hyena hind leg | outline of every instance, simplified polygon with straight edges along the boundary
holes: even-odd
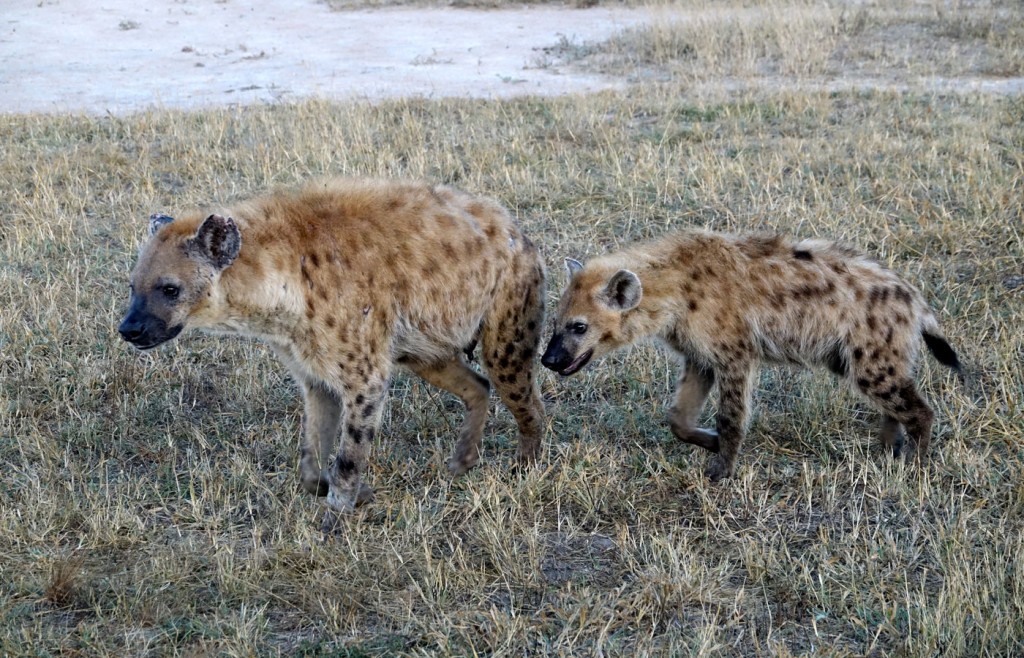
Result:
[[[460,475],[475,466],[479,460],[480,442],[488,411],[489,381],[468,367],[459,356],[453,360],[437,364],[412,363],[406,364],[413,372],[432,385],[452,393],[461,399],[466,407],[466,416],[460,430],[458,443],[446,466],[453,475]]]
[[[906,455],[921,462],[925,461],[929,450],[934,413],[917,390],[912,380],[906,379],[894,383],[890,380],[864,386],[864,380],[858,382],[863,393],[885,413],[882,426],[881,438],[893,452],[894,456]],[[900,426],[904,427],[906,434],[906,442],[900,441]]]
[[[716,454],[719,450],[719,440],[717,431],[697,427],[697,421],[712,387],[714,383],[714,372],[709,369],[699,368],[688,359],[676,390],[674,406],[669,410],[668,419],[670,429],[677,439],[698,446]]]

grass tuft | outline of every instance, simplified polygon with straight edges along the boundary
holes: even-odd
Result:
[[[56,559],[51,567],[50,576],[43,590],[43,601],[56,608],[70,608],[80,600],[81,594],[81,575],[84,558],[83,554],[71,557]]]

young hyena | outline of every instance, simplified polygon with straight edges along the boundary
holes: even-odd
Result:
[[[538,457],[544,412],[533,374],[543,312],[544,269],[539,253],[500,204],[446,187],[378,181],[333,180],[310,185],[300,191],[275,193],[241,203],[220,214],[194,213],[175,219],[161,214],[150,217],[150,236],[131,275],[131,304],[118,332],[141,350],[156,347],[190,327],[263,338],[289,368],[305,398],[305,438],[300,465],[302,486],[311,493],[326,495],[329,508],[344,513],[372,495],[360,481],[369,447],[377,431],[393,366],[403,366],[432,384],[460,397],[468,409],[449,468],[458,475],[478,462],[480,438],[488,411],[489,382],[464,362],[479,340],[483,364],[520,427],[519,459],[527,463]],[[342,440],[336,459],[332,454],[335,437]],[[329,509],[324,526],[334,523]]]
[[[760,361],[824,367],[855,385],[884,415],[880,439],[898,456],[903,446],[902,427],[907,430],[913,454],[924,457],[930,440],[933,413],[918,392],[912,378],[921,340],[941,363],[960,371],[957,355],[939,332],[937,321],[918,291],[896,274],[850,248],[820,240],[791,243],[779,237],[737,237],[707,232],[684,232],[591,260],[586,266],[567,258],[570,281],[559,305],[553,335],[542,358],[543,365],[564,375],[574,374],[594,358],[644,337],[657,337],[685,362],[668,421],[674,436],[715,453],[705,473],[713,482],[733,474],[745,431],[753,382]],[[714,382],[721,392],[716,431],[701,429],[695,423]]]

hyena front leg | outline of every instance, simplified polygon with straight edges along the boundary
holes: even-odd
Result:
[[[737,362],[717,370],[716,374],[720,395],[719,406],[716,423],[717,427],[719,450],[710,460],[705,472],[707,477],[714,482],[732,476],[745,434],[749,412],[753,378],[756,369],[751,362]]]
[[[351,379],[341,386],[340,394],[343,404],[341,439],[338,453],[328,473],[329,490],[326,501],[330,509],[325,515],[322,528],[325,533],[333,530],[336,522],[336,514],[344,514],[353,511],[357,505],[372,499],[373,492],[361,479],[366,467],[369,449],[377,433],[387,393],[388,378],[386,371],[367,374],[355,380]],[[366,374],[364,369],[359,374]]]
[[[715,380],[713,369],[697,366],[692,360],[687,359],[675,395],[675,403],[669,411],[668,421],[671,431],[679,440],[699,446],[713,452],[719,452],[719,442],[718,435],[715,431],[697,427],[697,421]]]
[[[342,411],[342,404],[338,395],[321,383],[310,383],[303,380],[299,382],[303,392],[305,404],[304,419],[304,443],[301,451],[300,468],[301,487],[306,491],[320,497],[328,495],[329,486],[326,472],[332,461],[334,444],[338,435]]]
[[[329,386],[310,377],[308,373],[296,363],[287,347],[275,345],[273,347],[280,360],[287,366],[303,395],[304,403],[303,442],[300,461],[300,488],[317,496],[327,496],[329,487],[326,472],[333,459],[334,444],[339,433],[342,404],[339,395]]]
[[[460,431],[459,440],[454,452],[448,462],[449,471],[454,475],[462,474],[478,463],[480,441],[488,412],[489,381],[468,367],[459,356],[453,360],[437,364],[428,364],[413,362],[404,364],[427,382],[459,397],[465,405],[467,414]]]

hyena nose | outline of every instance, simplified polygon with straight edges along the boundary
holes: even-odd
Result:
[[[541,362],[544,367],[555,370],[559,369],[564,363],[566,355],[561,347],[561,341],[554,338],[553,337],[541,359]]]
[[[126,318],[120,325],[118,329],[121,336],[128,342],[136,342],[142,337],[144,330],[141,323]]]

